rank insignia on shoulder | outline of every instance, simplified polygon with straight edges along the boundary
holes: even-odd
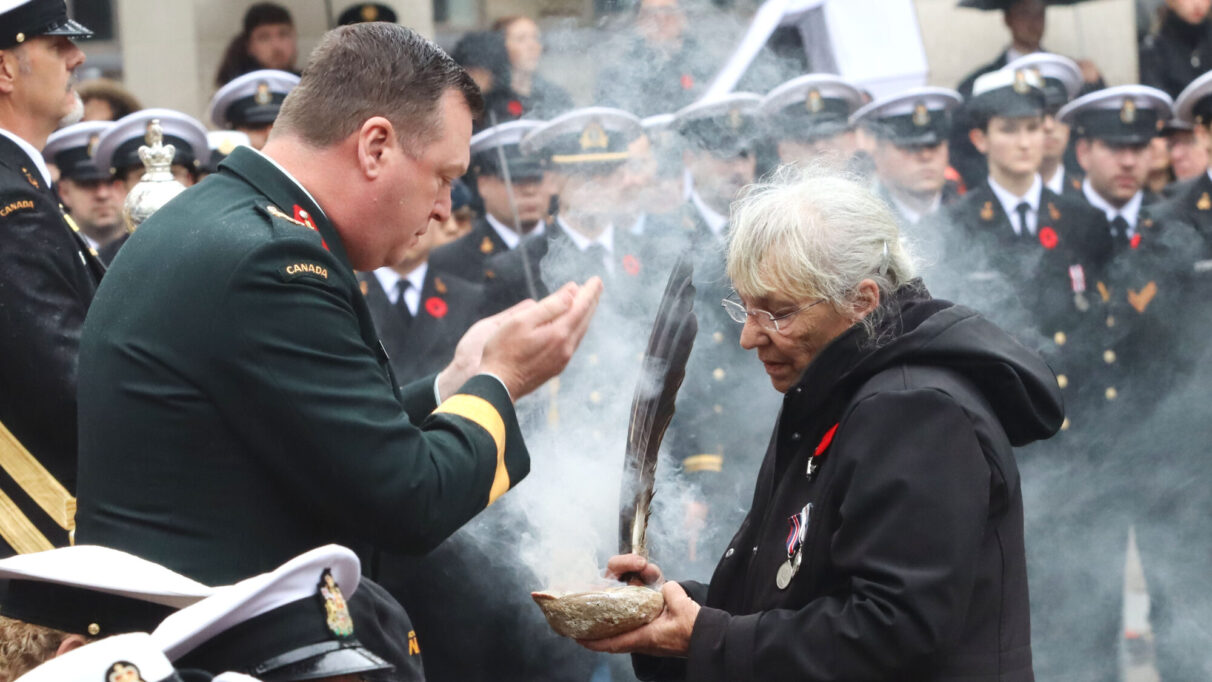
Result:
[[[326,625],[331,632],[338,637],[349,637],[353,635],[354,627],[346,601],[337,582],[329,569],[325,569],[318,584],[318,593],[323,603],[326,615]]]
[[[440,277],[435,277],[434,281],[434,285],[435,289],[439,294],[443,294],[447,293],[448,289],[446,285]]]
[[[984,222],[992,221],[994,217],[994,211],[991,201],[986,201],[983,206],[980,213],[980,217]]]
[[[312,277],[327,280],[329,276],[326,268],[314,263],[301,262],[288,265],[284,267],[282,272],[287,279],[295,279],[301,277]]]
[[[484,254],[490,254],[495,251],[495,247],[490,237],[485,236],[482,241],[480,245],[480,251]]]
[[[29,183],[36,189],[40,189],[40,184],[26,168],[22,165],[21,170],[23,174]]]
[[[1212,209],[1212,197],[1210,197],[1208,192],[1203,192],[1196,205],[1197,209],[1201,211],[1206,211]]]
[[[408,636],[408,650],[409,656],[420,655],[421,652],[415,631],[409,631]]]
[[[309,227],[307,224],[287,214],[277,207],[271,204],[266,207],[266,211],[272,216],[284,220],[301,227]]]
[[[26,199],[9,203],[0,208],[0,217],[6,217],[15,212],[22,210],[32,210],[36,208],[33,200]]]

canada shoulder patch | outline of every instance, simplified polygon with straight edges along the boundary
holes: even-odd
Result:
[[[0,218],[6,217],[16,212],[26,210],[35,210],[35,205],[33,199],[24,199],[10,202],[0,205]]]
[[[309,277],[317,279],[328,280],[329,276],[327,268],[315,263],[309,262],[297,262],[286,265],[282,268],[281,272],[284,278],[289,281],[303,277]]]

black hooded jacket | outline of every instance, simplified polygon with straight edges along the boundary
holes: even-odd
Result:
[[[1051,436],[1060,426],[1064,411],[1054,375],[1040,357],[970,309],[933,299],[917,281],[894,294],[872,343],[861,328],[852,328],[827,346],[788,393],[759,475],[750,512],[718,564],[710,584],[683,583],[691,597],[704,606],[695,623],[687,660],[634,657],[641,679],[747,680],[944,680],[1022,682],[1033,680],[1020,479],[1012,448]],[[779,567],[788,562],[789,519],[811,504],[799,568],[785,590],[775,584]]]

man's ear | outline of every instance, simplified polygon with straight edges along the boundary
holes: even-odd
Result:
[[[369,180],[377,179],[384,170],[385,166],[391,163],[392,152],[398,148],[394,127],[385,117],[375,116],[366,120],[357,132],[357,150],[359,166],[365,177]]]
[[[986,155],[988,151],[988,143],[985,130],[978,128],[974,128],[969,131],[969,138],[973,145],[981,154]]]
[[[55,655],[56,657],[61,656],[71,651],[88,644],[88,640],[80,634],[70,634],[60,642]]]
[[[1078,163],[1084,171],[1089,172],[1091,147],[1091,143],[1089,139],[1085,138],[1080,138],[1076,141],[1075,148],[1075,152]]]
[[[17,52],[13,49],[0,50],[0,93],[12,93],[20,66],[17,57]]]

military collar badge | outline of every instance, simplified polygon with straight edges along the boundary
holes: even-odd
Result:
[[[991,201],[986,201],[983,206],[980,213],[980,217],[984,222],[992,221],[994,217],[994,209]]]
[[[1203,192],[1200,197],[1196,205],[1196,208],[1201,211],[1207,211],[1212,209],[1212,199],[1210,197],[1208,192]]]
[[[342,638],[353,636],[354,627],[345,598],[330,569],[325,569],[317,586],[318,590],[318,595],[322,602],[326,617],[326,627],[336,636]]]
[[[494,245],[490,237],[485,236],[481,242],[479,249],[485,255],[493,253],[495,249]]]

